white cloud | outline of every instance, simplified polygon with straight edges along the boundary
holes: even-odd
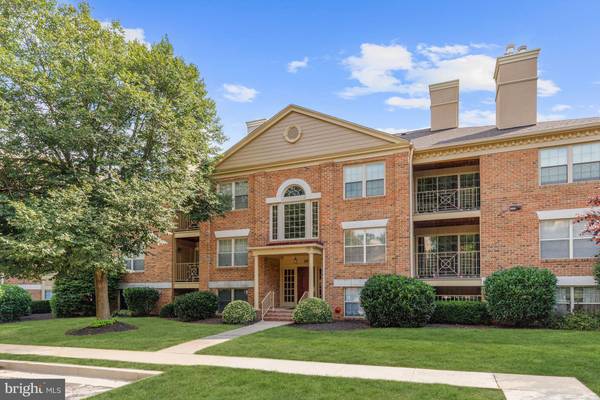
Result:
[[[541,97],[547,97],[552,96],[559,92],[561,90],[552,80],[538,79],[538,95]]]
[[[394,96],[387,99],[384,103],[390,106],[395,107],[407,109],[425,109],[429,108],[430,102],[429,98],[420,97],[410,98],[406,98],[398,96]]]
[[[249,88],[245,86],[237,84],[224,84],[223,88],[225,92],[224,97],[232,101],[239,102],[252,102],[253,100],[259,92],[253,88]]]
[[[147,46],[151,44],[145,40],[145,32],[143,28],[129,28],[121,27],[123,34],[125,40],[129,42],[132,41],[137,41],[142,44]],[[112,22],[106,21],[102,21],[101,24],[104,28],[112,28]]]
[[[566,118],[565,115],[561,114],[551,113],[553,114],[544,114],[538,113],[537,116],[537,120],[540,121],[549,121],[565,119]]]
[[[460,112],[460,126],[470,126],[493,125],[496,123],[496,117],[494,111],[474,109]]]
[[[566,111],[572,109],[572,106],[564,104],[557,104],[551,108],[551,111],[554,113],[558,113]]]
[[[296,73],[299,69],[306,68],[308,65],[309,60],[308,57],[304,57],[303,60],[297,60],[289,62],[287,66],[287,71],[291,73]]]
[[[391,134],[396,134],[403,133],[409,131],[409,129],[401,128],[377,128],[377,130]]]
[[[350,70],[350,78],[357,81],[361,85],[345,87],[339,94],[342,98],[350,98],[377,93],[397,93],[419,98],[428,93],[427,85],[460,78],[461,91],[484,91],[495,92],[495,83],[493,77],[496,60],[493,56],[480,53],[499,46],[484,43],[472,44],[456,44],[440,46],[423,44],[418,45],[415,52],[411,52],[407,47],[398,44],[382,45],[363,43],[360,48],[360,54],[348,57],[343,60],[343,65]],[[538,94],[543,97],[551,96],[559,92],[560,88],[552,80],[538,79]]]

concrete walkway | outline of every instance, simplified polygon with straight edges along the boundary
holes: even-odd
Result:
[[[187,342],[163,349],[158,352],[163,353],[193,354],[200,350],[219,344],[238,337],[244,336],[281,326],[290,324],[292,322],[282,321],[259,321],[259,322],[240,328],[228,331]]]
[[[331,377],[353,378],[447,385],[480,388],[501,389],[508,400],[600,400],[600,398],[575,378],[523,375],[499,374],[480,372],[469,372],[361,365],[255,358],[215,356],[178,353],[111,350],[64,347],[38,346],[0,344],[0,353],[20,354],[106,360],[175,365],[198,365],[245,369],[294,374]]]

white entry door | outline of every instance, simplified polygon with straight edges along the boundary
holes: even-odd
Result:
[[[296,292],[297,272],[296,268],[285,268],[285,267],[281,269],[281,306],[286,307],[294,307],[296,303]]]

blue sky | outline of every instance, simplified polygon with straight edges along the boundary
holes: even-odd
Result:
[[[127,30],[127,35],[152,43],[167,35],[178,55],[197,65],[217,106],[228,141],[224,147],[228,147],[245,135],[245,121],[269,117],[292,102],[374,128],[395,131],[426,127],[429,123],[427,84],[461,78],[461,126],[493,123],[495,109],[492,74],[495,57],[502,54],[507,43],[542,49],[539,62],[539,98],[538,109],[541,119],[558,119],[600,115],[600,1],[496,1],[400,2],[328,1],[180,1],[90,0],[94,16],[101,21],[119,20]]]

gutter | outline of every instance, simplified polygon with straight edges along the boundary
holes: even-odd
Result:
[[[414,147],[411,143],[409,151],[409,239],[410,271],[411,277],[416,277],[414,266],[414,225],[413,221],[414,197],[414,188],[413,177],[414,173],[413,168],[413,163]]]

